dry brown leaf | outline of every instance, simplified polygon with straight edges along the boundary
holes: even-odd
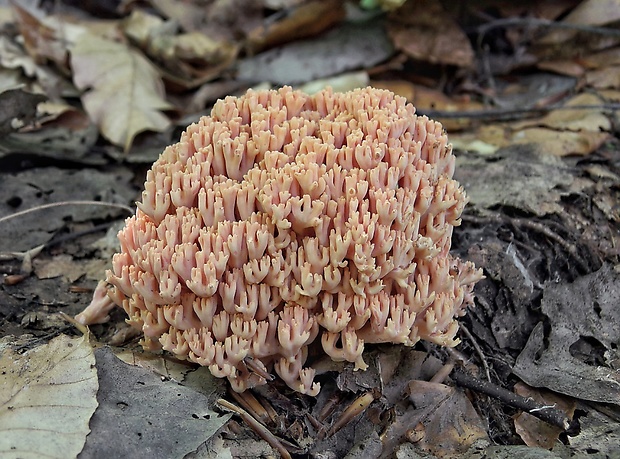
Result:
[[[409,56],[416,59],[438,64],[447,64],[470,68],[473,64],[474,54],[468,38],[460,27],[443,8],[438,0],[419,0],[407,2],[391,14],[388,30],[395,46]]]
[[[466,96],[459,98],[452,98],[439,91],[419,85],[415,85],[415,94],[412,102],[419,112],[423,112],[427,110],[433,110],[449,112],[466,112],[479,110],[483,109],[483,105],[470,99]],[[443,118],[440,116],[433,116],[433,118],[441,122],[445,128],[450,132],[463,130],[471,127],[472,123],[472,119],[467,117],[461,118]]]
[[[73,256],[66,254],[61,254],[49,259],[36,258],[33,262],[35,274],[40,279],[49,279],[61,276],[69,282],[72,283],[81,277],[86,273],[85,268],[85,264],[86,263],[74,260]]]
[[[97,406],[98,381],[93,352],[87,337],[75,338],[61,335],[50,342],[20,355],[8,350],[2,351],[0,359],[0,455],[4,458],[63,458],[76,457],[82,449],[89,431],[89,421]]]
[[[557,441],[559,436],[563,429],[549,424],[527,413],[523,412],[515,416],[514,421],[516,431],[527,446],[535,446],[547,449],[551,449]],[[523,397],[530,398],[540,403],[544,406],[551,406],[562,411],[571,419],[576,406],[575,401],[565,396],[562,396],[546,390],[533,388],[523,383],[519,382],[514,387],[515,392]]]
[[[576,62],[572,60],[546,60],[538,63],[537,66],[539,69],[548,71],[563,75],[575,77],[580,77],[585,74],[585,69],[581,65]]]
[[[103,136],[116,145],[123,146],[126,152],[129,148],[136,134],[146,130],[163,131],[170,125],[169,119],[161,111],[172,107],[164,98],[165,93],[162,81],[156,70],[146,58],[126,45],[86,33],[71,50],[71,62],[74,82],[78,88],[86,91],[82,96],[83,105],[93,121],[97,124]]]
[[[553,59],[559,56],[572,57],[589,55],[595,50],[600,50],[611,47],[619,42],[618,37],[608,35],[594,34],[568,28],[554,28],[548,33],[535,42],[537,46],[532,50],[538,55]],[[614,22],[620,20],[620,0],[584,0],[560,22],[562,23],[586,26],[605,26]]]
[[[178,28],[173,21],[164,21],[157,16],[136,10],[123,23],[123,30],[127,36],[143,50],[154,62],[163,67],[162,73],[165,78],[184,89],[194,88],[218,76],[222,70],[229,66],[237,56],[238,46],[228,42],[217,40],[199,31],[193,31],[186,33],[178,33]]]
[[[184,30],[189,31],[197,30],[204,21],[207,10],[200,2],[193,1],[173,0],[150,0],[149,3],[163,16],[167,18],[172,19],[179,23]]]
[[[579,132],[565,131],[558,131],[553,129],[543,128],[529,128],[515,132],[509,143],[518,144],[534,143],[539,145],[542,151],[557,156],[580,155],[586,155],[591,153],[600,147],[611,135],[606,132],[599,132],[583,131]]]
[[[620,89],[620,65],[614,65],[587,72],[586,77],[586,81],[589,86],[600,89]]]
[[[464,393],[454,388],[441,384],[424,381],[411,381],[408,386],[411,400],[416,409],[408,416],[415,417],[423,413],[416,425],[411,425],[415,436],[412,440],[421,448],[430,452],[439,458],[452,457],[459,457],[466,452],[475,441],[488,438],[485,426],[480,416]]]
[[[602,90],[598,91],[598,95],[604,100],[608,102],[620,102],[620,90],[609,89],[607,90]]]
[[[69,73],[68,60],[68,47],[75,43],[86,30],[84,26],[73,23],[56,16],[46,16],[42,10],[28,9],[16,2],[11,2],[17,24],[23,38],[24,45],[29,54],[38,64],[42,64],[50,60],[65,73]]]
[[[247,43],[248,49],[255,53],[265,49],[298,39],[316,35],[342,21],[346,14],[344,2],[337,0],[315,0],[301,5],[292,9],[282,20],[262,25],[249,33]]]
[[[612,23],[620,19],[620,0],[585,0],[564,18],[563,22],[571,24],[594,25],[603,25]]]
[[[603,130],[607,131],[611,130],[611,123],[609,119],[603,112],[603,101],[596,94],[588,93],[582,93],[573,97],[565,103],[563,107],[552,111],[540,119],[523,121],[519,123],[513,123],[511,127],[515,131],[523,128],[535,126],[542,126],[560,130],[601,132],[599,131]],[[572,109],[569,107],[577,107],[580,106],[592,106],[596,108],[578,108]]]

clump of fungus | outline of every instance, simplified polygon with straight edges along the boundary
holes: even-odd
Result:
[[[471,264],[450,255],[451,234],[467,201],[464,191],[452,177],[456,160],[440,123],[415,115],[414,106],[389,91],[369,88],[339,94],[326,89],[312,96],[285,87],[278,90],[256,91],[218,101],[210,114],[186,129],[179,142],[166,148],[149,172],[136,215],[128,219],[120,235],[121,251],[115,255],[107,279],[110,298],[127,312],[130,324],[144,331],[143,346],[148,349],[163,348],[179,357],[208,366],[213,375],[227,378],[236,392],[265,383],[271,368],[295,391],[316,396],[319,390],[313,368],[305,367],[309,345],[316,341],[333,360],[353,362],[358,370],[367,368],[362,356],[365,343],[400,343],[411,346],[421,339],[448,346],[456,344],[457,319],[473,301],[472,287],[483,275]]]

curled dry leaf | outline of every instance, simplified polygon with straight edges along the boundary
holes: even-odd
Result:
[[[89,421],[97,406],[96,396],[98,384],[94,355],[86,337],[76,338],[61,335],[47,344],[36,348],[23,355],[19,355],[10,350],[3,352],[0,358],[0,456],[4,458],[14,457],[27,458],[62,458],[75,457],[82,449],[89,431]]]
[[[169,119],[160,112],[171,107],[164,97],[164,89],[163,84],[156,70],[140,53],[124,44],[105,39],[94,35],[85,34],[71,50],[71,63],[73,71],[73,80],[77,87],[86,91],[82,96],[83,105],[104,136],[111,142],[128,150],[136,134],[145,130],[164,131],[169,125]]]
[[[388,31],[396,48],[412,58],[433,63],[455,65],[461,67],[469,67],[473,65],[474,55],[473,50],[467,37],[460,27],[443,8],[438,0],[420,0],[406,3],[400,8],[391,13],[391,20],[388,27]]]

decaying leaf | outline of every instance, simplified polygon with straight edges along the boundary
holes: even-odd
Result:
[[[457,158],[457,166],[455,175],[467,190],[471,203],[482,208],[492,208],[498,206],[510,206],[539,216],[560,211],[561,207],[558,203],[562,195],[559,186],[570,185],[572,177],[561,159],[547,154],[536,146],[530,145],[516,145],[499,150],[495,155],[489,157],[461,156]]]
[[[590,410],[585,417],[580,418],[581,430],[579,435],[568,439],[573,450],[572,457],[605,457],[614,458],[618,456],[618,445],[620,445],[620,426],[616,419],[594,410]]]
[[[527,445],[550,449],[554,446],[563,430],[559,427],[548,424],[541,420],[526,412],[522,412],[517,415],[514,420],[516,432]],[[516,393],[524,397],[531,398],[541,403],[542,406],[551,406],[558,409],[562,409],[571,419],[576,405],[575,401],[567,397],[559,395],[549,391],[532,388],[520,382],[515,385],[514,389]]]
[[[98,381],[94,355],[86,337],[74,338],[62,335],[47,344],[33,349],[22,355],[17,354],[10,350],[4,350],[0,358],[0,455],[4,458],[74,458],[82,449],[89,431],[89,421],[97,406],[96,394],[98,389]]]
[[[376,21],[358,24],[345,24],[313,40],[302,40],[288,44],[279,48],[275,48],[239,62],[238,78],[247,81],[269,81],[279,84],[298,84],[338,74],[348,70],[360,68],[368,68],[388,58],[393,53],[393,48],[381,24]]]
[[[42,259],[36,258],[33,262],[35,274],[40,279],[48,279],[62,276],[70,283],[74,282],[85,274],[85,263],[75,260],[73,256],[68,254],[60,254],[48,259]]]
[[[299,5],[291,5],[287,15],[278,21],[264,24],[253,30],[248,34],[247,47],[254,53],[277,45],[318,34],[340,22],[345,16],[346,12],[344,2],[337,0],[315,0],[307,2],[303,2]]]
[[[211,409],[213,399],[222,395],[216,389],[212,389],[212,398],[172,381],[162,381],[161,377],[148,370],[127,364],[119,360],[108,347],[95,350],[96,363],[100,381],[100,389],[97,395],[99,406],[91,421],[92,432],[88,437],[82,454],[87,457],[181,457],[195,450],[204,442],[211,438],[229,419],[230,415],[221,416]]]
[[[122,203],[129,202],[136,194],[130,183],[132,175],[129,171],[119,171],[114,174],[100,172],[92,168],[86,168],[82,170],[64,170],[50,167],[31,169],[4,177],[0,182],[0,195],[5,197],[0,203],[0,217],[7,216],[15,212],[61,201],[88,200]],[[122,216],[127,213],[120,209],[90,205],[67,205],[38,210],[3,222],[1,226],[0,251],[20,251],[27,250],[49,241],[57,230],[67,225],[67,221],[82,222],[95,218],[104,218],[114,216]]]
[[[616,370],[607,366],[604,361],[606,353],[614,350],[620,340],[620,311],[617,306],[620,301],[620,292],[615,286],[619,285],[620,275],[606,264],[599,271],[582,277],[571,284],[562,284],[546,287],[541,304],[541,311],[548,316],[551,326],[547,337],[542,322],[536,326],[513,368],[514,373],[531,386],[545,388],[580,399],[609,403],[620,404],[620,376]]]
[[[395,46],[406,54],[416,59],[439,64],[447,64],[465,67],[469,67],[473,64],[474,54],[468,38],[460,27],[443,8],[439,0],[419,0],[406,2],[402,7],[395,10],[391,15],[391,21],[388,29]]]
[[[15,131],[31,122],[35,119],[37,110],[36,106],[47,98],[41,94],[33,94],[20,89],[10,89],[0,93],[0,105],[2,108],[0,111],[0,136],[3,136],[11,132]]]
[[[172,106],[164,99],[164,88],[161,79],[152,65],[139,53],[126,45],[86,33],[71,50],[71,63],[73,71],[73,80],[77,87],[86,91],[82,96],[82,101],[87,112],[100,129],[101,133],[111,142],[128,150],[136,134],[145,130],[164,131],[169,125],[169,119],[160,112]]]
[[[488,438],[484,424],[472,404],[462,391],[442,384],[423,381],[411,381],[409,385],[410,399],[416,409],[406,414],[409,419],[416,418],[417,423],[410,427],[416,431],[414,440],[417,446],[432,453],[438,457],[455,457],[466,452],[475,441]]]

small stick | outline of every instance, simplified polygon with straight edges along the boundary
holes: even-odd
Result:
[[[490,370],[487,362],[483,352],[481,348],[476,340],[469,330],[461,322],[460,328],[469,340],[474,348],[480,359],[485,372],[485,375],[488,382],[491,382]]]
[[[519,409],[538,418],[547,423],[560,428],[567,432],[569,435],[577,432],[578,428],[578,423],[569,419],[565,413],[553,406],[542,405],[530,398],[526,398],[492,383],[475,378],[460,371],[454,371],[452,377],[458,385],[488,395],[497,399],[506,404]]]
[[[238,393],[234,391],[229,389],[228,393],[234,398],[237,403],[238,403],[255,418],[264,424],[268,424],[271,420],[266,410],[254,396],[251,392],[247,391],[242,393]]]
[[[245,410],[223,399],[217,399],[216,404],[222,409],[233,412],[240,416],[253,430],[271,446],[279,452],[284,459],[291,459],[291,456],[289,452],[275,435],[274,435],[261,423],[254,418]]]
[[[332,436],[352,420],[366,410],[371,403],[377,398],[377,394],[372,390],[366,392],[354,400],[345,410],[336,421],[327,434],[328,437]]]
[[[441,367],[430,380],[431,383],[435,383],[442,384],[449,375],[453,370],[456,364],[451,359]]]
[[[134,210],[126,205],[108,202],[94,201],[81,201],[66,201],[50,203],[23,210],[0,218],[0,223],[25,215],[29,213],[46,209],[56,207],[75,205],[100,206],[116,208],[124,210],[130,214],[134,214]]]

